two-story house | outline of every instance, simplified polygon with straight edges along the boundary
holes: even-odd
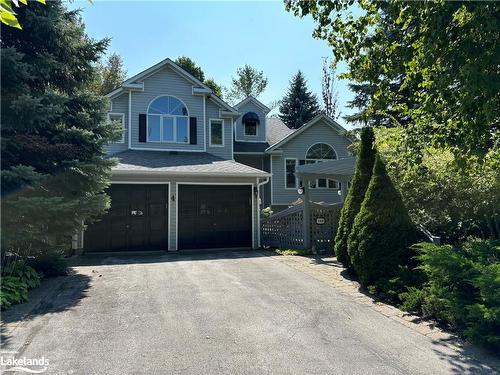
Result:
[[[270,109],[251,96],[233,107],[214,95],[211,89],[182,69],[168,58],[152,67],[126,80],[119,88],[108,94],[110,102],[109,121],[119,121],[123,127],[123,136],[119,141],[107,146],[107,152],[120,160],[113,169],[109,193],[112,201],[110,211],[99,221],[89,226],[78,244],[87,252],[238,248],[260,248],[260,208],[270,206],[280,210],[299,198],[297,190],[301,183],[294,176],[295,166],[348,156],[349,140],[341,134],[345,131],[327,116],[319,116],[296,131],[289,130],[279,119],[266,117]],[[318,180],[312,187],[312,200],[339,201],[336,181]]]

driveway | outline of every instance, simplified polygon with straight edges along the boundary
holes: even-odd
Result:
[[[4,337],[3,351],[18,351],[17,357],[38,358],[44,356],[49,362],[47,373],[52,374],[391,374],[429,374],[487,372],[487,369],[441,342],[435,342],[424,336],[337,291],[329,285],[270,257],[254,252],[223,252],[219,253],[180,254],[134,258],[103,258],[96,260],[81,260],[89,264],[75,267],[76,274],[67,278],[47,296],[30,317]],[[3,316],[12,325],[12,312]]]

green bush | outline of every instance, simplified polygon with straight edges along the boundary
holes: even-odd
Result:
[[[274,251],[278,254],[288,256],[301,256],[312,255],[312,254],[311,250],[297,249],[277,249]]]
[[[29,259],[27,263],[41,275],[46,278],[67,275],[68,267],[67,260],[59,254],[55,253],[51,253],[42,255]]]
[[[19,278],[10,276],[3,276],[1,281],[0,294],[0,306],[2,310],[4,310],[15,304],[27,301],[28,297],[28,289],[26,284],[22,282]]]
[[[28,290],[39,286],[40,282],[40,277],[37,272],[23,261],[12,261],[2,268],[2,275],[0,289],[0,306],[2,310],[6,309],[15,304],[27,301],[28,297]]]
[[[403,302],[403,308],[443,321],[472,341],[495,349],[500,351],[500,241],[469,239],[460,247],[453,247],[449,245],[439,246],[428,243],[423,243],[416,246],[418,253],[417,259],[420,263],[419,269],[424,273],[426,279],[421,287],[413,287],[400,295]]]
[[[409,247],[416,241],[417,233],[415,228],[410,219],[401,197],[387,174],[384,163],[378,154],[375,159],[372,176],[359,212],[354,221],[353,227],[348,240],[348,251],[353,267],[361,282],[365,286],[371,286],[384,283],[397,276],[401,266],[408,266],[411,262],[412,253]]]
[[[354,220],[359,211],[371,178],[376,151],[373,146],[374,140],[374,136],[373,129],[369,127],[361,128],[361,140],[356,162],[356,167],[355,172],[350,189],[343,205],[340,215],[338,227],[334,242],[334,252],[337,256],[337,260],[347,267],[351,267],[351,261],[348,252],[348,238],[351,231]]]

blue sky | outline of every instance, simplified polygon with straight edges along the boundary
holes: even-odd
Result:
[[[248,64],[264,72],[268,79],[267,90],[258,98],[265,104],[281,98],[286,91],[290,77],[300,69],[305,74],[310,89],[320,97],[322,69],[322,57],[331,57],[332,53],[325,41],[312,39],[314,23],[310,17],[301,19],[285,11],[283,2],[265,1],[256,2],[226,1],[222,2],[114,1],[96,0],[92,3],[78,0],[68,5],[72,8],[83,8],[82,16],[89,35],[94,38],[112,37],[109,51],[119,53],[123,58],[128,77],[133,75],[168,57],[174,59],[182,55],[191,57],[204,71],[207,77],[212,77],[220,84],[228,86],[238,67]],[[352,96],[344,80],[337,84],[342,115],[351,112],[345,105]],[[345,126],[345,121],[340,118],[339,122]]]

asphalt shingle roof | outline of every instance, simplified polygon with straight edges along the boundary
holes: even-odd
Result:
[[[229,176],[242,175],[240,176],[264,177],[269,175],[265,172],[260,170],[231,160],[226,160],[208,153],[180,152],[176,154],[166,151],[149,151],[127,150],[112,156],[119,159],[119,164],[112,168],[113,172],[163,172],[166,174],[181,174]]]
[[[311,175],[311,176],[315,177],[319,175],[327,177],[350,176],[354,175],[356,159],[355,157],[348,157],[346,158],[338,159],[334,160],[324,161],[320,163],[310,164],[301,165],[296,168],[296,173],[300,175],[305,176]]]
[[[296,129],[291,129],[286,126],[279,118],[275,117],[268,117],[267,120],[267,142],[272,145],[278,142],[288,135],[294,132]]]

